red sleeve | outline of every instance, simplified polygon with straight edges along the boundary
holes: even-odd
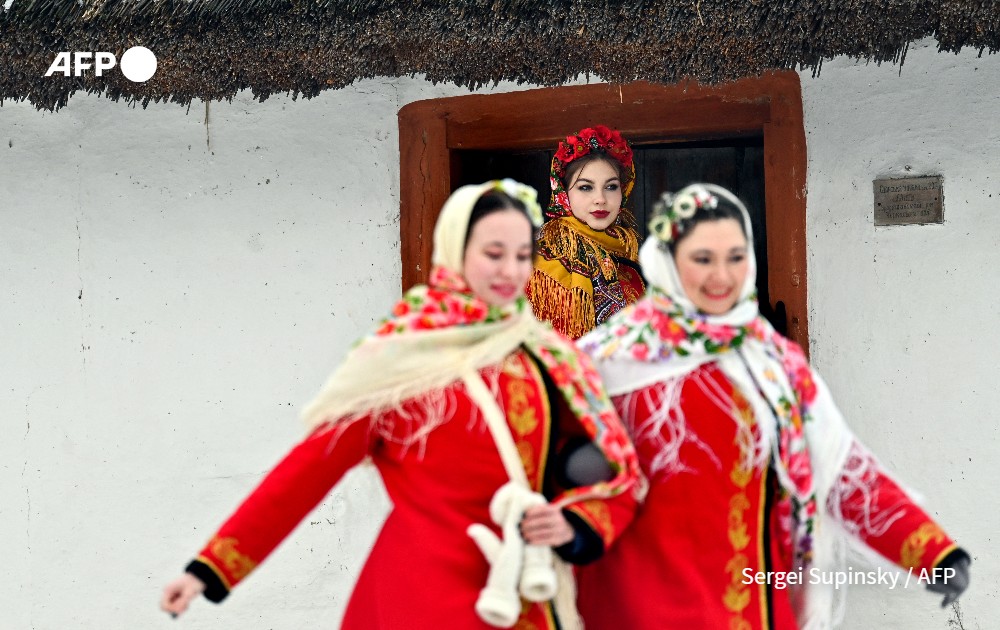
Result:
[[[590,499],[572,503],[565,508],[581,520],[601,538],[606,551],[634,519],[639,502],[635,495],[642,483],[636,483],[633,487],[617,495],[608,498],[598,499]],[[619,399],[612,399],[615,408],[620,412]]]
[[[894,563],[904,568],[923,569],[935,567],[958,546],[935,521],[908,496],[879,466],[877,461],[860,444],[854,444],[844,468],[838,485],[845,490],[832,496],[840,505],[831,506],[834,510],[838,509],[844,523],[867,545]]]
[[[565,509],[581,519],[604,541],[605,551],[610,546],[633,520],[638,504],[632,489],[615,496],[604,499],[596,499],[580,501],[569,505]]]
[[[634,518],[638,503],[635,497],[635,490],[631,488],[619,494],[605,498],[587,499],[570,503],[563,508],[577,519],[570,521],[574,528],[581,524],[590,529],[603,545],[602,551],[606,551]],[[552,394],[554,401],[553,417],[559,420],[557,451],[561,451],[567,443],[580,440],[591,440],[587,433],[575,418],[564,398],[557,391]],[[572,562],[581,563],[588,561],[573,558]],[[556,478],[564,473],[558,472]],[[583,556],[590,556],[589,551]]]
[[[334,430],[320,428],[297,445],[264,479],[209,541],[187,570],[206,582],[206,596],[213,601],[221,601],[235,585],[245,578],[308,514],[327,494],[347,470],[359,463],[369,451],[369,423],[364,418]]]

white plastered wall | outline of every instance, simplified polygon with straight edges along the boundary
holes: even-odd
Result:
[[[145,110],[82,95],[57,114],[40,114],[23,104],[0,107],[4,150],[0,159],[2,305],[0,311],[5,359],[0,450],[0,529],[7,565],[0,580],[4,628],[170,628],[170,620],[155,611],[156,591],[302,432],[296,413],[348,346],[399,293],[397,104],[391,84],[370,82],[312,100],[273,98],[262,104],[245,97],[226,103],[193,106],[151,105]],[[334,617],[349,588],[349,581],[386,503],[371,475],[356,475],[256,580],[224,607],[198,606],[189,617],[188,628],[300,627],[321,610]],[[328,522],[344,522],[348,514],[359,526],[330,529]]]
[[[370,327],[399,293],[397,110],[413,100],[466,93],[417,79],[370,80],[305,101],[274,97],[261,104],[242,94],[232,102],[187,108],[163,103],[141,109],[82,94],[57,114],[43,114],[22,103],[0,106],[0,345],[5,352],[0,400],[0,530],[6,567],[0,576],[0,628],[177,628],[155,608],[160,589],[302,432],[296,415],[352,341]],[[992,357],[1000,299],[991,292],[1000,224],[993,215],[998,145],[992,119],[1000,59],[943,55],[921,47],[911,51],[903,70],[838,60],[825,65],[820,78],[802,77],[808,152],[809,302],[813,357],[858,433],[900,476],[925,493],[930,507],[976,556],[973,590],[963,602],[964,628],[985,628],[998,615],[993,506],[998,503],[990,457],[999,440],[988,412],[995,398]],[[356,470],[220,608],[200,601],[182,623],[189,629],[334,627],[387,506],[380,484],[368,468]],[[945,225],[928,227],[872,228],[871,179],[907,173],[945,176]],[[957,617],[920,592],[853,591],[846,628],[946,628]]]
[[[1000,293],[996,290],[1000,264],[1000,130],[996,117],[1000,90],[1000,58],[969,51],[956,55],[937,52],[933,40],[911,47],[902,67],[838,59],[823,65],[820,76],[801,75],[808,157],[807,201],[809,319],[812,361],[827,380],[846,417],[862,440],[904,481],[923,495],[927,509],[973,554],[973,587],[956,609],[940,610],[911,584],[912,593],[880,587],[852,588],[845,628],[990,628],[1000,615],[997,522],[1000,432],[994,413],[998,400],[996,351],[1000,346]],[[940,174],[944,181],[944,224],[874,227],[873,179]]]

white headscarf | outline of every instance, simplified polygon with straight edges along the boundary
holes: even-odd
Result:
[[[705,191],[727,200],[741,212],[742,226],[748,242],[747,253],[748,263],[747,272],[734,307],[722,315],[702,314],[684,291],[673,255],[669,251],[666,243],[654,235],[649,236],[640,248],[639,259],[650,290],[656,290],[667,296],[675,306],[681,309],[684,317],[714,327],[746,327],[759,318],[759,310],[756,295],[756,275],[757,265],[753,245],[753,232],[749,214],[744,204],[728,190],[714,184],[693,184],[677,192],[676,198],[694,191]],[[718,359],[718,355],[694,352],[683,357],[672,353],[667,360],[653,362],[632,360],[631,356],[621,356],[621,349],[631,344],[635,339],[623,338],[616,342],[608,339],[607,330],[615,327],[609,322],[579,340],[577,344],[596,359],[609,394],[614,395],[639,389],[655,382],[682,377],[705,363]],[[619,323],[636,310],[637,305],[631,305],[614,318]],[[601,362],[612,359],[610,352],[618,352],[614,369],[604,369]],[[656,356],[655,349],[651,348],[650,356]]]
[[[447,313],[435,314],[440,320],[425,329],[414,330],[409,321],[416,313],[400,311],[418,300],[427,300],[433,290],[467,290],[462,276],[466,235],[472,210],[479,198],[491,190],[499,188],[514,198],[525,199],[525,194],[512,179],[464,186],[453,192],[442,208],[434,232],[433,269],[429,286],[419,285],[410,289],[378,331],[363,338],[358,342],[303,413],[307,426],[314,427],[331,420],[350,419],[362,414],[393,409],[405,401],[425,392],[441,389],[459,380],[463,374],[498,363],[525,341],[549,333],[536,319],[523,296],[507,307],[487,309],[478,321],[464,320],[459,313],[450,321]],[[425,435],[436,423],[427,421],[418,437]],[[398,321],[398,332],[384,331]],[[478,309],[487,306],[470,298]]]
[[[724,188],[711,184],[694,184],[683,189],[676,194],[678,198],[689,190],[701,188],[716,196],[724,199],[740,210],[742,217],[742,226],[748,243],[747,252],[748,264],[747,273],[740,290],[739,296],[733,308],[722,315],[710,315],[700,314],[697,308],[684,291],[674,259],[665,249],[665,245],[659,238],[652,236],[647,239],[640,250],[639,260],[648,284],[655,286],[670,297],[679,306],[683,307],[685,314],[692,317],[698,316],[708,324],[745,326],[758,316],[759,312],[756,298],[756,277],[757,265],[753,245],[753,235],[751,222],[747,209],[737,197]]]

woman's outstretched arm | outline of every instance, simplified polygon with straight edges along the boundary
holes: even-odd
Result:
[[[202,593],[212,602],[221,602],[238,583],[248,576],[327,494],[348,469],[359,463],[369,451],[369,421],[362,419],[334,429],[320,427],[301,442],[273,469],[213,536],[180,576],[165,587],[161,601],[161,609],[175,616],[185,612],[192,600]]]

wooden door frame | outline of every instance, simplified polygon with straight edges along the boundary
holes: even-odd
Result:
[[[430,267],[433,229],[440,209],[452,190],[457,171],[454,150],[552,149],[570,132],[600,123],[618,129],[635,145],[762,134],[764,141],[765,217],[768,235],[768,289],[771,300],[785,302],[789,336],[808,350],[806,272],[806,147],[799,76],[790,70],[715,86],[692,83],[662,85],[643,82],[546,88],[490,95],[471,95],[419,101],[408,104],[399,111],[400,171],[400,224],[403,289],[427,280]]]

